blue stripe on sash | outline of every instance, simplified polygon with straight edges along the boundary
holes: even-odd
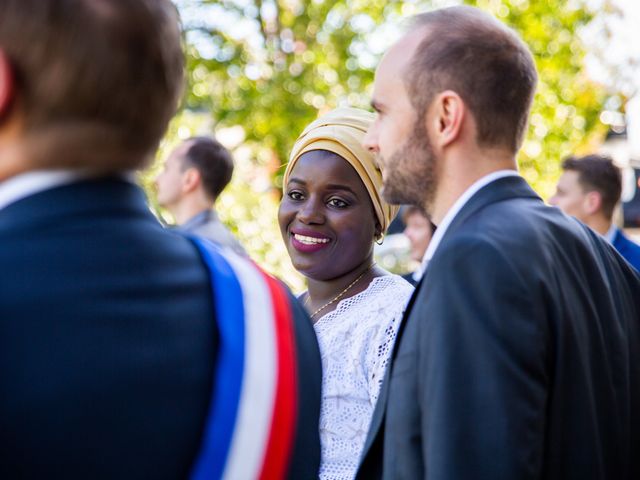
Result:
[[[202,445],[191,474],[191,480],[208,480],[222,478],[234,432],[241,391],[244,365],[245,324],[242,288],[231,266],[219,251],[217,247],[208,241],[195,237],[188,237],[197,246],[210,273],[219,337],[218,349],[214,371],[213,389],[207,421],[204,431]]]

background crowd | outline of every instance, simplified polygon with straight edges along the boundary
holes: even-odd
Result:
[[[184,55],[178,12],[169,0],[122,0],[116,4],[80,0],[8,0],[0,5],[0,241],[1,245],[0,334],[0,475],[10,478],[284,478],[363,479],[636,478],[640,473],[640,417],[634,409],[640,399],[640,248],[617,227],[615,215],[630,169],[603,155],[568,156],[559,165],[563,173],[548,206],[519,173],[518,152],[536,153],[525,139],[539,75],[529,47],[514,30],[481,9],[466,6],[438,9],[415,15],[377,63],[369,110],[351,107],[328,109],[314,96],[316,115],[297,130],[282,177],[277,219],[283,245],[294,269],[304,277],[306,290],[296,298],[283,282],[263,271],[250,243],[244,246],[221,219],[223,193],[234,174],[233,154],[213,135],[190,136],[167,153],[153,186],[157,205],[173,218],[162,226],[132,173],[148,166],[184,92]],[[403,278],[376,264],[373,247],[383,243],[400,207],[415,269]],[[268,48],[305,55],[292,30],[270,44],[272,30],[280,28],[278,4],[241,12],[258,18]],[[295,78],[305,70],[291,65],[284,74]],[[545,137],[533,113],[531,123],[537,136]],[[264,139],[277,160],[279,143]],[[275,71],[282,72],[287,63],[274,58]],[[248,67],[245,75],[259,79],[259,72]],[[230,68],[227,80],[240,76]],[[232,115],[221,105],[218,115]]]

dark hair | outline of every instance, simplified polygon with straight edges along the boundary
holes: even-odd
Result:
[[[574,171],[578,173],[578,180],[585,191],[596,191],[601,194],[602,202],[602,211],[610,220],[616,205],[620,199],[622,188],[622,181],[620,169],[615,165],[610,157],[595,154],[582,157],[576,157],[572,156],[565,159],[562,163],[563,170]]]
[[[82,168],[99,171],[114,171],[141,167],[151,157],[177,108],[181,96],[184,77],[184,60],[179,20],[176,8],[169,0],[128,0],[108,1],[86,0],[1,0],[0,5],[0,48],[7,55],[15,76],[17,91],[16,104],[24,114],[26,135],[32,138],[24,143],[30,148],[29,160],[37,167]]]
[[[405,81],[414,108],[421,119],[436,94],[449,89],[460,95],[475,119],[478,131],[476,140],[480,146],[505,146],[515,153],[522,143],[537,80],[536,68],[529,50],[516,34],[489,15],[476,8],[464,6],[457,6],[418,15],[412,21],[412,29],[426,28],[426,35],[417,49],[412,62],[405,75]]]
[[[203,187],[208,196],[213,200],[217,198],[231,180],[234,167],[234,163],[231,153],[215,139],[208,137],[194,137],[186,141],[190,144],[184,158],[185,160],[182,166],[183,170],[187,168],[192,167],[198,170],[200,174]]]

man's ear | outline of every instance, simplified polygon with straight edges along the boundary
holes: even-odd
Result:
[[[182,189],[184,193],[192,192],[194,190],[199,186],[201,182],[201,178],[200,173],[196,168],[191,167],[186,169],[183,173],[182,178]]]
[[[433,134],[433,141],[436,146],[440,148],[446,147],[458,138],[459,138],[466,114],[466,106],[460,96],[455,91],[447,90],[437,94],[430,107],[431,115],[427,114],[427,118],[431,118],[430,122],[431,130]]]
[[[596,213],[602,208],[602,197],[600,192],[596,191],[590,191],[586,193],[583,203],[586,214],[587,212],[590,216]]]
[[[13,71],[11,65],[7,56],[1,48],[0,50],[0,120],[1,122],[5,114],[9,109],[12,103],[15,92],[15,87]]]

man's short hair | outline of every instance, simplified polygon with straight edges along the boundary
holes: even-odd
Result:
[[[34,141],[24,143],[33,148],[30,159],[36,167],[83,168],[99,171],[115,171],[141,167],[155,150],[181,98],[184,75],[184,61],[179,20],[175,6],[168,0],[1,0],[0,5],[0,48],[7,55],[15,76],[17,91],[16,104],[24,115],[26,134],[31,136]]]
[[[480,146],[491,147],[506,147],[514,152],[518,150],[522,142],[537,81],[536,68],[529,49],[514,32],[489,15],[475,8],[464,6],[457,6],[417,15],[412,22],[413,30],[426,27],[426,36],[416,50],[413,60],[405,74],[405,80],[412,103],[420,118],[424,116],[435,95],[445,90],[453,90],[462,98],[474,117],[477,127],[477,141]]]
[[[231,180],[234,167],[234,163],[231,153],[215,139],[208,137],[194,137],[186,141],[190,144],[187,151],[184,156],[183,170],[191,167],[197,169],[200,174],[203,187],[208,197],[214,200],[218,197]]]
[[[584,191],[596,191],[600,193],[602,204],[602,211],[607,218],[611,219],[616,205],[620,199],[622,190],[622,178],[620,169],[614,164],[612,159],[606,156],[593,154],[581,157],[570,156],[562,162],[562,168],[566,171],[574,171],[578,173],[578,180]]]

